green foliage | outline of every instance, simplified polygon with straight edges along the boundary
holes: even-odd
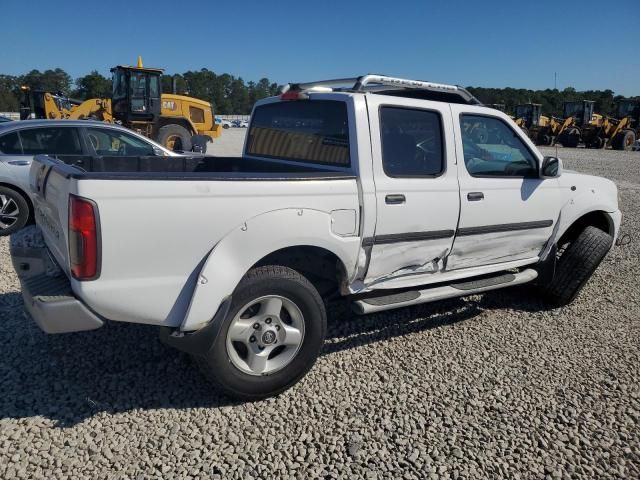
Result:
[[[516,105],[530,103],[538,103],[542,105],[541,110],[544,115],[562,116],[563,102],[589,100],[595,101],[594,112],[611,116],[615,116],[615,100],[625,97],[619,96],[614,96],[614,92],[610,90],[593,90],[578,92],[571,86],[561,91],[556,89],[536,90],[505,88],[468,87],[468,90],[482,102],[487,104],[500,103],[506,104],[506,113],[513,113]]]
[[[83,100],[94,98],[106,98],[110,97],[112,89],[112,80],[106,78],[96,71],[94,70],[89,74],[79,78],[75,81],[77,88],[73,93],[73,97]]]
[[[38,70],[32,70],[24,76],[18,77],[21,85],[25,85],[29,87],[33,90],[41,90],[56,93],[60,92],[67,96],[70,93],[72,82],[70,75],[60,68],[56,68],[55,70],[48,70],[41,72]]]

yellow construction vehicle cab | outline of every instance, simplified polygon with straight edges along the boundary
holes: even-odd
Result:
[[[591,125],[583,131],[583,136],[585,144],[588,148],[604,148],[608,145],[617,150],[631,150],[636,140],[640,135],[640,100],[624,99],[616,102],[616,118],[595,114]]]
[[[560,143],[565,147],[576,148],[582,139],[582,134],[583,130],[589,128],[593,121],[594,105],[595,102],[590,100],[584,100],[582,101],[564,102],[563,107],[563,116],[562,125],[559,130],[556,138],[556,142]]]
[[[541,114],[541,104],[527,103],[527,104],[516,105],[514,115],[516,124],[522,128],[537,145],[550,145],[556,135],[556,131],[558,127],[557,119],[553,117],[548,117]]]
[[[139,56],[137,66],[119,65],[111,69],[112,77],[112,94],[110,99],[90,99],[83,102],[78,102],[67,98],[60,94],[40,91],[30,91],[24,87],[25,94],[21,108],[21,118],[78,119],[86,118],[119,123],[153,139],[170,149],[189,151],[196,143],[201,149],[206,147],[206,141],[219,137],[222,131],[221,126],[216,124],[212,105],[208,102],[187,96],[161,93],[161,77],[164,70],[157,68],[145,68]]]

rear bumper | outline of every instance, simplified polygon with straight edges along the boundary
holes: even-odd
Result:
[[[25,308],[36,323],[44,332],[51,334],[76,332],[96,329],[102,327],[104,322],[73,294],[69,280],[51,258],[37,227],[29,227],[11,237],[11,254],[14,267],[19,276]]]

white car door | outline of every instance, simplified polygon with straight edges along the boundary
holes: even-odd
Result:
[[[464,105],[452,105],[455,131],[461,206],[460,219],[452,252],[447,263],[447,269],[451,270],[510,262],[530,263],[536,260],[550,237],[558,218],[561,206],[560,187],[557,178],[541,179],[538,174],[542,156],[520,128],[502,113],[488,114],[486,109]]]
[[[367,105],[369,116],[377,211],[375,233],[373,237],[364,239],[363,243],[370,255],[365,285],[380,288],[395,288],[417,283],[416,275],[423,277],[421,284],[436,281],[444,266],[444,260],[450,252],[458,219],[460,203],[451,113],[447,103],[367,94]]]

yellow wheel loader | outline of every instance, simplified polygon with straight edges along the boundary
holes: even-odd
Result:
[[[574,148],[581,142],[583,130],[590,128],[594,119],[594,101],[588,100],[582,100],[584,101],[564,102],[563,107],[563,117],[562,124],[557,134],[555,142],[561,144],[565,147]]]
[[[37,118],[46,119],[94,119],[112,123],[116,122],[153,139],[170,149],[188,151],[197,146],[198,150],[206,149],[206,142],[221,136],[222,127],[216,124],[212,105],[208,102],[187,96],[161,93],[161,83],[162,69],[144,67],[139,56],[137,66],[119,65],[111,69],[112,75],[112,94],[110,99],[91,99],[81,102],[70,99],[62,95],[41,91],[32,91],[23,86],[24,96],[21,108],[21,119]]]
[[[588,148],[606,148],[608,145],[617,150],[631,150],[636,140],[640,135],[640,100],[625,99],[616,102],[616,118],[613,118],[595,114],[593,124],[583,132],[583,136],[585,144]]]

